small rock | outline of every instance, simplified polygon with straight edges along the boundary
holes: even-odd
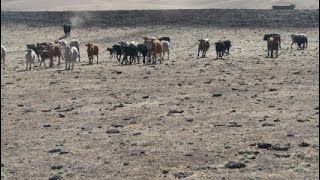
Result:
[[[234,161],[230,161],[224,166],[227,168],[231,169],[242,168],[246,167],[245,163],[240,161],[238,162]]]
[[[169,112],[169,114],[180,113],[180,114],[184,112],[184,110],[169,110],[168,114]]]
[[[275,124],[269,123],[262,123],[262,127],[270,127],[275,126]]]
[[[150,97],[148,96],[143,96],[142,98],[144,99],[148,99]]]
[[[110,129],[105,132],[108,134],[114,134],[119,133],[121,132],[117,129]]]
[[[279,89],[274,88],[270,88],[269,91],[277,91]]]
[[[271,147],[273,145],[269,143],[259,143],[257,144],[258,148],[262,149],[266,149]]]
[[[286,158],[290,157],[290,154],[283,154],[275,153],[274,155],[279,158],[283,157]]]
[[[128,166],[129,164],[129,162],[124,162],[123,164],[124,166]]]
[[[303,142],[299,144],[299,147],[306,147],[310,146],[310,144],[306,142]]]
[[[51,127],[51,125],[49,124],[45,125],[43,125],[44,128]]]
[[[219,97],[223,95],[222,93],[214,93],[213,92],[212,97]]]
[[[49,180],[59,180],[63,178],[59,175],[54,175],[50,177]]]
[[[186,121],[189,122],[193,122],[194,121],[193,118],[186,118]]]
[[[54,170],[58,170],[63,168],[63,166],[61,165],[55,165],[51,166],[51,169]]]
[[[61,149],[52,149],[47,152],[51,153],[56,153],[61,152]]]
[[[59,118],[64,118],[65,116],[65,115],[61,113],[57,114],[59,115]]]
[[[133,132],[133,136],[141,135],[143,133],[139,132],[135,132],[134,134]]]
[[[164,174],[168,174],[169,172],[169,170],[162,170],[163,175]]]
[[[189,176],[189,174],[185,172],[177,172],[179,173],[174,173],[175,178],[185,178]]]
[[[280,145],[282,144],[276,144],[272,146],[272,149],[278,151],[285,151],[289,150],[290,146],[290,144]]]
[[[117,104],[114,105],[115,108],[120,108],[125,106],[121,103]]]
[[[124,125],[118,124],[112,124],[111,126],[116,128],[120,128],[119,127],[121,128],[125,126]]]

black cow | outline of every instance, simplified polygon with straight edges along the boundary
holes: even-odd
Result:
[[[216,46],[217,60],[219,56],[222,60],[222,56],[224,55],[225,52],[228,56],[229,55],[229,51],[231,46],[231,41],[229,40],[225,40],[227,41],[220,41],[215,43]]]
[[[132,64],[134,60],[134,63],[136,58],[137,58],[139,64],[138,50],[137,45],[133,44],[128,44],[130,45],[123,46],[122,48],[124,55],[123,59],[121,63],[122,64],[123,64],[125,60],[126,62],[127,63]],[[128,60],[128,56],[130,56],[129,58],[129,62]]]
[[[139,44],[137,45],[138,53],[142,55],[143,59],[143,63],[145,63],[145,59],[148,54],[148,49],[146,44]]]
[[[71,25],[67,24],[66,24],[64,25],[63,26],[63,31],[64,29],[65,36],[70,36],[71,30]]]
[[[263,40],[266,41],[271,37],[277,37],[275,38],[279,40],[279,47],[281,50],[281,39],[280,34],[276,33],[268,33],[270,34],[265,34]]]
[[[303,48],[301,49],[307,48],[308,42],[307,36],[304,34],[293,34],[291,35],[292,41],[291,48],[292,50],[292,45],[295,44],[297,44],[299,49]],[[302,47],[300,46],[303,45]]]
[[[39,62],[40,58],[40,47],[35,44],[26,44],[27,49],[31,49],[34,50],[34,51],[36,54]]]
[[[121,58],[121,57],[123,53],[122,48],[120,45],[116,44],[112,46],[112,50],[113,48],[116,54],[116,58],[118,61],[119,63]]]
[[[115,50],[112,46],[112,48],[108,48],[105,50],[110,52],[110,58],[112,59],[114,52],[115,54]]]

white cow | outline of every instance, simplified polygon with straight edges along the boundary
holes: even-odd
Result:
[[[70,70],[70,66],[72,62],[71,70],[72,69],[73,69],[77,58],[78,58],[79,53],[76,47],[73,47],[67,46],[64,48],[64,52],[65,66],[65,70]]]
[[[168,53],[168,58],[166,59],[169,59],[170,49],[169,51],[170,45],[171,44],[167,41],[161,41],[162,43],[162,51],[163,55],[162,58],[164,58],[165,53]]]
[[[6,48],[2,45],[1,46],[1,60],[3,63],[3,70],[5,70],[5,57],[6,59],[7,52]]]
[[[79,40],[73,39],[74,40],[70,41],[69,45],[72,47],[76,47],[78,51],[79,57],[79,63],[80,61],[80,44]]]
[[[25,54],[26,64],[26,70],[31,70],[31,66],[33,63],[33,70],[35,67],[35,61],[37,56],[34,50],[30,49],[28,49],[26,55]]]

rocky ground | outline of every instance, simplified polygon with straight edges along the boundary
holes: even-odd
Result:
[[[142,26],[132,27],[83,27],[75,28],[68,39],[76,38],[80,40],[81,62],[77,62],[74,71],[64,71],[64,60],[61,66],[50,68],[38,67],[30,71],[25,71],[25,44],[46,41],[53,41],[63,36],[61,26],[29,26],[22,23],[1,25],[1,43],[5,45],[9,51],[5,71],[1,70],[1,179],[173,179],[177,178],[194,179],[304,179],[313,180],[319,177],[319,29],[310,27],[300,28],[289,27],[265,28],[241,27],[242,28],[164,25],[146,27]],[[172,40],[170,59],[155,65],[138,64],[121,66],[116,59],[111,59],[105,49],[120,40],[136,40],[142,42],[143,36],[170,36]],[[266,42],[262,40],[264,34],[275,31],[281,34],[283,42],[279,57],[274,59],[267,58]],[[304,50],[290,49],[291,40],[289,35],[294,32],[305,32],[309,38],[309,47]],[[222,59],[216,59],[213,43],[221,39],[229,39],[233,42],[230,54]],[[101,50],[98,64],[89,65],[84,44],[89,42],[97,43]],[[197,58],[197,46],[199,38],[209,38],[211,43],[207,58]]]

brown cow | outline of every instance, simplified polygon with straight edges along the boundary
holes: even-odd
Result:
[[[275,37],[270,37],[267,39],[268,55],[269,58],[270,54],[271,51],[271,58],[273,58],[273,51],[276,51],[276,57],[278,57],[278,53],[280,42],[280,38],[279,36],[273,36]]]
[[[62,63],[60,63],[60,59],[61,57],[64,61],[64,57],[62,55],[62,46],[59,44],[49,44],[48,47],[48,53],[50,61],[49,67],[53,67],[53,58],[58,57],[58,62],[57,66],[58,66]]]
[[[161,60],[162,56],[161,58],[162,54],[162,43],[157,39],[152,39],[151,52],[151,53],[153,64],[156,64],[157,56],[158,55],[159,55],[159,59],[160,63],[162,63]]]
[[[87,46],[87,52],[89,60],[89,64],[93,64],[93,56],[96,55],[97,57],[97,62],[98,64],[98,59],[99,49],[98,45],[90,43],[84,45]]]

